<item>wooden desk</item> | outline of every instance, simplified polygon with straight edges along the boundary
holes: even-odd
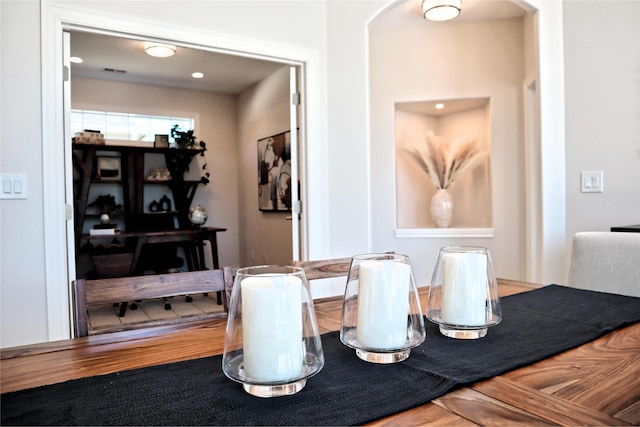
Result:
[[[424,405],[376,421],[373,425],[541,425],[640,425],[640,323],[617,330],[589,343],[536,363],[449,393]],[[0,350],[0,389],[1,393],[79,378],[219,354],[223,352],[226,319],[93,336],[57,342]],[[322,333],[339,329],[342,304],[341,298],[316,300],[315,305],[319,328]],[[501,297],[529,290],[536,285],[499,279]],[[421,288],[422,304],[426,303],[426,289]]]
[[[88,234],[83,235],[82,238],[88,241],[95,240],[113,240],[114,237],[120,239],[135,238],[136,242],[130,269],[130,276],[137,272],[140,255],[143,246],[148,244],[169,243],[183,243],[189,247],[185,247],[185,253],[187,260],[188,269],[192,271],[206,269],[204,251],[202,243],[206,240],[210,242],[210,248],[213,264],[212,269],[219,269],[219,263],[217,241],[217,233],[226,231],[226,228],[214,227],[202,227],[204,228],[148,232],[144,231],[136,232],[121,232],[116,235],[104,236],[92,236]]]

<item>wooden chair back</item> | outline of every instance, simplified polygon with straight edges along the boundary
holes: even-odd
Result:
[[[307,280],[313,280],[347,276],[348,275],[352,257],[341,258],[317,260],[301,261],[293,261],[292,266],[301,267],[304,269]]]
[[[184,272],[176,273],[90,280],[79,279],[72,282],[73,291],[74,329],[76,337],[89,335],[87,308],[92,306],[130,301],[187,295],[221,292],[225,314],[228,310],[227,304],[233,284],[233,274],[231,268],[227,267],[223,269]]]
[[[344,277],[348,276],[352,260],[351,256],[344,258],[337,258],[317,260],[297,261],[292,261],[291,265],[298,267],[302,267],[305,271],[306,279],[311,282],[312,280]],[[384,254],[393,254],[396,252],[388,251]]]
[[[304,268],[306,277],[309,281],[313,280],[347,276],[348,274],[352,259],[350,256],[345,258],[339,258],[318,260],[300,261],[292,261],[291,265]],[[384,254],[394,254],[394,251],[388,251]]]

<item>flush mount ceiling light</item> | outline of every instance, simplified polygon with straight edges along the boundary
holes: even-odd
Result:
[[[461,8],[461,0],[422,0],[422,11],[425,18],[432,21],[445,21],[453,19],[459,15]]]
[[[201,72],[195,72],[190,75],[194,78],[197,79],[199,79],[204,78],[204,74]]]
[[[144,49],[147,54],[154,57],[162,57],[160,58],[170,57],[174,55],[176,51],[176,46],[151,42],[144,42]]]

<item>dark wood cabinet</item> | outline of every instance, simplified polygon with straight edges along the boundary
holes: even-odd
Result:
[[[202,153],[204,149],[185,149],[102,145],[75,143],[73,146],[76,256],[76,260],[84,253],[89,253],[94,263],[107,263],[106,268],[99,269],[113,276],[141,274],[139,262],[145,255],[141,244],[149,245],[156,240],[158,245],[149,250],[157,257],[156,252],[162,245],[175,248],[183,247],[188,269],[204,269],[202,245],[204,240],[210,240],[214,264],[217,264],[217,245],[214,249],[216,233],[226,229],[216,228],[197,229],[190,223],[188,213],[201,180],[185,180],[185,174],[192,165],[194,157]],[[87,230],[99,222],[99,215],[87,207],[93,202],[91,194],[102,194],[110,192],[90,189],[108,185],[119,189],[117,202],[122,205],[123,218],[118,220],[120,233],[113,236],[90,236]],[[163,180],[148,179],[148,168],[145,164],[146,154],[161,155],[171,178]],[[145,192],[160,187],[164,195],[153,212],[145,201]],[[164,233],[171,236],[161,243],[157,236]],[[169,260],[159,260],[167,265],[171,264]]]
[[[174,208],[173,214],[177,217],[180,228],[190,227],[188,212],[199,184],[201,180],[185,180],[184,175],[195,156],[203,152],[203,149],[185,149],[142,147],[86,144],[73,144],[73,164],[78,177],[74,181],[76,235],[81,236],[86,213],[86,208],[92,202],[88,198],[90,188],[94,184],[122,184],[123,202],[125,214],[125,229],[128,220],[150,212],[144,207],[144,193],[146,185],[166,185],[170,190],[173,198]],[[145,178],[145,157],[146,153],[154,153],[163,155],[171,177],[168,181],[150,181]],[[120,165],[120,175],[118,179],[104,178],[99,174],[98,163],[99,153],[104,153],[114,159],[119,159]]]

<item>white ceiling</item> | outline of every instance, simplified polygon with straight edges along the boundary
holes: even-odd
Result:
[[[167,58],[155,58],[144,53],[143,41],[85,32],[71,32],[71,56],[77,56],[83,59],[82,64],[71,64],[71,77],[80,77],[173,87],[230,94],[239,94],[252,85],[262,80],[284,66],[285,64],[178,46],[174,56]],[[201,79],[192,79],[191,74],[197,71],[204,73],[205,77]]]
[[[433,116],[442,116],[483,107],[489,102],[489,98],[470,98],[466,99],[441,100],[431,101],[400,102],[395,104],[396,111],[397,110],[405,111]],[[436,108],[436,104],[440,104],[441,102],[445,108],[439,109]]]
[[[176,54],[169,58],[155,58],[144,54],[142,38],[137,40],[94,33],[74,31],[71,35],[71,55],[80,57],[85,61],[81,64],[72,64],[71,71],[72,77],[80,77],[200,90],[231,94],[239,94],[287,64],[220,53],[199,49],[177,46]],[[463,0],[462,13],[453,22],[473,20],[502,19],[524,16],[525,10],[508,0]],[[422,19],[419,0],[408,0],[392,6],[385,12],[384,19],[376,20],[376,25],[448,25],[442,22],[434,23]],[[197,71],[204,73],[204,79],[192,79],[191,74]]]

